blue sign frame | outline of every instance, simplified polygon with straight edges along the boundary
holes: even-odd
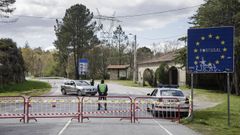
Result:
[[[88,59],[84,58],[80,58],[82,59],[79,59],[79,63],[88,63]]]
[[[187,63],[187,69],[189,73],[230,73],[234,72],[234,27],[219,27],[215,28],[196,28],[188,29],[188,45],[187,58],[188,56]]]

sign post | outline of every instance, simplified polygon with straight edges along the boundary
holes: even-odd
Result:
[[[190,99],[191,103],[190,101],[191,107],[191,118],[193,119],[194,116],[193,111],[193,73],[191,73],[191,95]]]
[[[210,73],[223,73],[227,74],[228,104],[228,124],[230,127],[230,78],[229,80],[230,73],[233,73],[234,69],[234,51],[233,47],[234,41],[234,28],[232,27],[219,27],[215,28],[193,28],[188,30],[188,52],[187,67],[188,73],[191,73],[191,103],[193,103],[193,74],[205,73],[209,74]]]
[[[228,108],[228,125],[230,128],[230,80],[229,73],[227,73],[227,91],[228,95],[227,93]]]

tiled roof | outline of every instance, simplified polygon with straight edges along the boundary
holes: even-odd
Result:
[[[173,61],[175,57],[176,53],[177,52],[171,52],[167,53],[157,58],[155,58],[148,60],[140,62],[137,64],[142,64],[155,63],[164,62]]]
[[[129,65],[108,65],[107,69],[125,69],[129,67]]]

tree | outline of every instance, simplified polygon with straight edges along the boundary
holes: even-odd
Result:
[[[54,27],[55,32],[57,39],[58,40],[54,41],[54,46],[55,44],[56,49],[58,49],[58,52],[54,55],[56,60],[58,61],[58,69],[57,69],[62,76],[67,77],[67,67],[69,62],[68,61],[70,53],[71,46],[70,45],[71,37],[70,33],[63,29],[63,22],[61,22],[58,20],[56,20],[56,25]],[[73,62],[72,64],[74,64]]]
[[[163,44],[162,51],[165,55],[166,53],[176,51],[178,48],[179,50],[180,44],[178,41],[174,40],[170,41],[167,41]]]
[[[29,76],[62,76],[61,72],[59,72],[59,69],[57,64],[59,63],[59,59],[55,59],[56,53],[55,51],[45,51],[43,50],[39,47],[34,49],[29,47],[28,43],[26,43],[24,48],[21,48],[22,55],[24,60],[24,64],[26,68],[26,75]]]
[[[181,48],[180,49],[176,51],[176,55],[174,61],[179,64],[181,64],[181,67],[180,68],[186,67],[187,53],[187,46],[186,48],[187,44],[187,37],[185,36],[180,38],[179,37],[178,41],[181,41],[185,43],[185,47]]]
[[[89,51],[87,58],[89,59],[89,72],[90,78],[97,79],[107,79],[108,77],[107,71],[107,67],[109,64],[109,59],[111,50],[110,47],[102,45],[100,45],[95,47],[90,50]]]
[[[57,38],[56,42],[55,40],[55,45],[58,50],[59,48],[59,51],[64,51],[59,53],[59,57],[63,57],[63,62],[66,70],[68,55],[73,52],[74,61],[75,73],[75,79],[79,79],[78,68],[78,61],[79,59],[84,57],[85,53],[95,45],[99,43],[97,36],[95,35],[94,34],[96,26],[96,22],[92,22],[93,14],[93,13],[83,5],[81,4],[76,4],[67,9],[64,17],[62,22],[56,21],[57,25],[55,27],[55,31]],[[68,52],[69,48],[70,46],[71,48],[70,52]]]
[[[123,60],[123,56],[124,52],[128,45],[128,37],[123,30],[120,24],[113,33],[113,40],[116,45],[116,46],[118,49],[118,64],[120,65],[124,63]]]
[[[141,61],[148,59],[151,59],[153,56],[154,55],[150,48],[146,47],[140,47],[142,48],[138,48],[137,51],[137,60],[138,62]]]
[[[191,23],[192,25],[193,23],[194,27],[202,28],[207,27],[228,26],[234,26],[235,28],[235,71],[233,76],[233,80],[232,84],[234,84],[235,93],[240,96],[240,84],[239,80],[240,74],[240,60],[239,62],[240,56],[240,8],[240,4],[239,0],[206,0],[206,4],[201,5],[196,14],[191,17]]]
[[[145,81],[147,81],[149,85],[153,87],[155,84],[155,80],[154,71],[150,69],[146,69],[143,74],[143,85],[145,85]]]
[[[16,9],[11,7],[10,6],[15,3],[15,0],[0,0],[0,18],[3,17],[4,18],[8,18],[9,16],[7,14],[11,13]]]
[[[25,77],[24,73],[25,69],[24,65],[24,61],[22,57],[21,51],[17,48],[16,43],[11,40],[13,39],[0,39],[0,64],[1,62],[0,69],[0,84],[19,83],[23,83],[21,82],[25,81]]]
[[[169,69],[169,68],[167,64],[166,63],[162,63],[156,71],[155,75],[156,77],[157,82],[159,82],[161,84],[169,84],[169,71],[168,73]]]
[[[178,41],[180,41],[184,42],[185,47],[187,44],[187,36],[183,36],[183,37],[178,38]]]
[[[22,49],[21,47],[22,57],[23,55],[24,62],[26,69],[26,74],[29,74],[31,72],[32,66],[31,55],[32,51],[27,42],[26,42],[24,47]]]

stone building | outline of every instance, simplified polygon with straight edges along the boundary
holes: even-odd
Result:
[[[169,78],[169,82],[170,84],[185,85],[186,83],[186,72],[185,67],[181,69],[179,64],[176,64],[174,61],[174,59],[176,52],[170,52],[166,54],[154,59],[143,61],[138,63],[138,83],[143,84],[143,73],[147,70],[153,70],[154,74],[155,73],[157,69],[162,63],[166,63],[169,67],[169,72],[168,70]]]

